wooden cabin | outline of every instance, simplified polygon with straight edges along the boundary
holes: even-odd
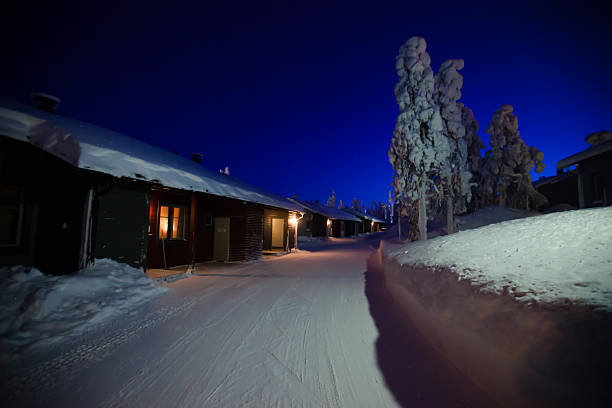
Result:
[[[298,229],[298,235],[313,237],[345,237],[357,235],[357,225],[360,224],[360,220],[352,215],[333,207],[322,205],[317,202],[305,202],[291,199],[303,208],[304,217],[300,221]]]
[[[570,169],[570,167],[575,166],[573,171],[576,175],[576,184],[575,189],[578,201],[578,208],[586,208],[612,205],[612,133],[603,131],[598,133],[603,134],[608,134],[605,140],[590,137],[599,135],[597,133],[587,136],[586,141],[592,144],[589,148],[566,158],[557,163],[557,169],[558,173],[562,173]],[[559,185],[559,188],[567,188],[570,186]]]
[[[97,258],[109,258],[141,268],[161,268],[207,261],[243,262],[261,258],[263,250],[287,251],[297,247],[297,220],[301,208],[285,198],[247,184],[231,176],[206,170],[202,165],[118,133],[44,112],[9,100],[0,99],[0,199],[2,232],[0,236],[0,266],[21,264],[35,266],[45,273],[69,273],[82,268]]]
[[[343,210],[357,218],[359,222],[358,226],[356,227],[361,233],[365,233],[382,231],[386,229],[386,222],[383,220],[365,213],[349,208],[344,208]]]

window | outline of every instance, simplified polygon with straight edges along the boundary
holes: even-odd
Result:
[[[22,190],[14,187],[0,186],[0,247],[13,247],[20,246],[23,213],[23,194]]]
[[[186,207],[180,206],[161,205],[159,213],[159,222],[158,237],[161,239],[175,239],[182,240],[186,239],[185,220]]]

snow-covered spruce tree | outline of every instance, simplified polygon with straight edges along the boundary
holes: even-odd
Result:
[[[329,197],[328,196],[327,206],[334,207],[336,202],[335,190],[334,189]]]
[[[481,189],[482,178],[481,169],[483,163],[483,159],[481,155],[481,151],[485,146],[478,134],[479,125],[474,116],[473,111],[462,103],[458,103],[461,109],[462,123],[465,130],[465,140],[467,148],[467,161],[468,169],[472,175],[471,183],[472,199],[469,204],[469,210],[473,211],[484,206],[483,193]]]
[[[449,160],[447,165],[441,168],[440,177],[446,205],[447,230],[449,234],[454,232],[454,214],[467,212],[467,203],[471,200],[471,188],[470,181],[472,176],[467,163],[468,152],[465,137],[465,129],[463,124],[461,107],[457,102],[461,97],[461,90],[463,79],[459,72],[464,66],[464,61],[460,59],[450,59],[443,62],[439,71],[435,76],[435,83],[434,100],[439,105],[443,126],[443,134],[448,138],[449,152]]]
[[[339,203],[338,207],[339,209],[343,209],[345,207],[342,200],[340,200]]]
[[[433,100],[434,84],[434,75],[430,65],[431,60],[426,50],[426,43],[423,37],[412,37],[402,45],[396,58],[396,68],[399,80],[395,87],[395,93],[400,112],[398,116],[389,152],[389,159],[396,173],[393,185],[396,197],[402,206],[412,207],[415,202],[418,207],[418,223],[411,223],[410,228],[419,232],[419,239],[427,240],[427,207],[426,196],[427,190],[433,186],[432,178],[448,162],[448,141],[442,134],[442,122],[438,107]],[[401,207],[398,213],[402,213]]]
[[[522,139],[518,130],[518,120],[511,105],[503,105],[493,116],[487,132],[490,136],[491,150],[486,153],[483,170],[485,193],[489,195],[489,204],[496,197],[498,205],[503,206],[530,208],[532,203],[535,208],[545,203],[547,199],[533,188],[530,172],[536,161],[538,165],[536,170],[542,171],[544,167],[543,162],[543,153],[534,148],[528,147]]]

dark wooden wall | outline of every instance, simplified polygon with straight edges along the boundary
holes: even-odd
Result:
[[[0,266],[21,264],[36,267],[44,273],[57,274],[70,273],[79,269],[82,232],[82,222],[85,199],[88,189],[77,168],[28,143],[19,141],[0,135],[0,185],[18,188],[23,195],[23,212],[21,230],[22,234],[19,246],[7,247],[0,247]]]
[[[94,227],[92,240],[95,258],[109,258],[139,268],[146,268],[149,219],[148,213],[149,207],[150,184],[127,179],[123,179],[114,183],[108,188],[95,194],[92,217],[94,221]]]
[[[579,171],[582,178],[582,182],[584,194],[584,203],[586,208],[597,206],[608,205],[612,204],[612,151],[586,160],[579,164]],[[595,175],[598,175],[600,191],[601,198],[597,200],[594,181]]]
[[[562,175],[563,178],[558,181],[551,180],[550,182],[542,185],[536,185],[535,188],[549,200],[548,208],[559,204],[569,204],[576,208],[579,206],[578,199],[578,176],[575,174]]]

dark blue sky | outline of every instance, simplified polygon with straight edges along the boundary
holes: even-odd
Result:
[[[514,106],[523,140],[545,152],[546,175],[554,175],[557,161],[587,147],[584,138],[590,132],[612,128],[612,29],[606,20],[611,8],[604,3],[552,2],[536,6],[518,2],[490,2],[470,7],[459,1],[446,6],[441,2],[367,2],[280,2],[220,2],[162,7],[154,3],[106,2],[95,7],[83,2],[68,7],[57,1],[0,12],[0,34],[9,48],[2,51],[0,93],[26,102],[31,91],[49,92],[63,99],[58,114],[94,123],[185,155],[195,151],[203,153],[205,166],[214,170],[229,165],[231,174],[251,183],[285,195],[298,194],[299,198],[325,200],[333,188],[345,202],[356,196],[363,201],[386,200],[393,176],[387,153],[398,112],[393,90],[396,80],[395,57],[401,44],[413,35],[425,36],[435,72],[445,58],[465,59],[463,102],[473,109],[481,126],[480,135],[488,146],[485,130],[494,111],[505,102]]]

